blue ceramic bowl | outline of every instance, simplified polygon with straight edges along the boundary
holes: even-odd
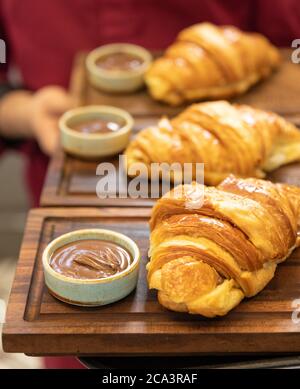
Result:
[[[140,260],[140,255],[139,248],[133,240],[123,234],[108,230],[102,229],[86,229],[84,230],[79,230],[62,235],[51,242],[44,251],[42,260],[43,262],[45,281],[50,293],[60,300],[74,305],[87,306],[99,306],[109,304],[119,300],[125,297],[135,289],[137,283]],[[60,247],[72,242],[86,239],[98,239],[111,241],[122,246],[129,251],[132,257],[132,261],[129,267],[123,271],[107,278],[99,279],[76,279],[68,277],[56,272],[49,264],[52,254]]]

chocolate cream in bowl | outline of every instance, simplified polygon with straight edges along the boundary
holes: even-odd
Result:
[[[97,66],[102,69],[107,70],[118,71],[116,70],[125,71],[134,71],[140,68],[143,63],[143,59],[138,56],[129,53],[121,52],[113,53],[101,56],[96,62]]]
[[[83,133],[88,134],[103,134],[117,131],[122,128],[125,124],[124,120],[120,118],[106,119],[98,118],[94,118],[96,119],[82,120],[77,123],[71,126],[73,130]]]
[[[80,240],[66,244],[55,251],[50,259],[50,265],[56,272],[68,277],[79,279],[101,279],[109,277],[121,272],[128,268],[132,261],[132,256],[125,248],[111,241],[100,240],[96,239],[87,239],[85,240]]]

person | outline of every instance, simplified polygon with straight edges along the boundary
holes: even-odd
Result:
[[[180,30],[192,24],[204,21],[208,21],[218,24],[230,24],[245,30],[251,30],[263,33],[275,44],[281,46],[290,46],[293,39],[300,37],[300,3],[296,0],[142,0],[0,0],[0,37],[6,43],[7,53],[7,64],[0,64],[0,153],[10,148],[17,149],[25,155],[28,163],[26,173],[28,186],[33,206],[38,206],[41,191],[49,157],[54,153],[59,141],[57,119],[64,111],[72,107],[72,98],[67,91],[73,58],[77,52],[90,50],[102,44],[117,42],[128,42],[144,46],[150,49],[163,49],[172,42]],[[19,79],[21,80],[16,87],[11,84]]]

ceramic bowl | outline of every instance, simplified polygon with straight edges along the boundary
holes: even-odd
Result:
[[[126,111],[115,107],[102,105],[89,106],[81,107],[70,110],[63,114],[59,121],[59,126],[60,130],[62,147],[68,153],[81,158],[94,159],[115,155],[125,149],[129,141],[130,136],[134,121],[131,115]],[[125,123],[119,130],[107,133],[82,133],[72,129],[72,125],[74,125],[81,121],[98,119],[120,120]]]
[[[129,92],[136,91],[144,85],[144,75],[152,61],[152,57],[149,51],[142,47],[137,45],[122,43],[116,43],[102,46],[90,52],[86,59],[86,64],[89,81],[95,87],[108,92]],[[115,53],[119,53],[122,52],[138,56],[143,60],[143,64],[137,69],[129,71],[125,70],[114,70],[102,69],[96,64],[100,57]]]
[[[108,230],[102,229],[86,229],[84,230],[79,230],[62,235],[51,242],[44,251],[42,259],[45,279],[46,284],[51,294],[60,300],[70,304],[82,306],[99,306],[109,304],[117,301],[125,297],[133,291],[137,283],[140,260],[140,255],[139,248],[133,240],[123,234]],[[98,239],[110,241],[120,245],[129,251],[132,257],[132,261],[129,267],[123,271],[107,278],[99,279],[77,279],[65,276],[55,271],[50,265],[50,259],[54,252],[60,247],[72,242],[87,239]]]

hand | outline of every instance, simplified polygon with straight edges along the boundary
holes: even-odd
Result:
[[[63,88],[56,86],[48,86],[39,90],[33,95],[29,110],[30,114],[29,121],[29,126],[31,127],[33,136],[35,137],[42,151],[48,155],[52,155],[57,147],[59,140],[58,119],[64,112],[72,107],[72,100],[70,96]]]
[[[9,138],[27,138],[34,137],[37,141],[42,151],[48,155],[53,155],[59,141],[58,120],[61,114],[72,107],[72,100],[69,94],[63,88],[56,86],[47,86],[34,93],[25,90],[15,91],[8,94],[0,100],[0,132],[5,136]]]

